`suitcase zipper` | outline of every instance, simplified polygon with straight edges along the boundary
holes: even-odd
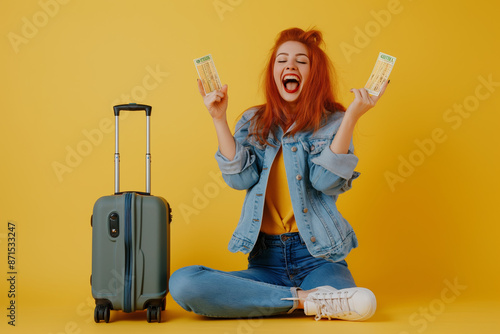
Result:
[[[132,258],[133,254],[132,239],[132,212],[131,207],[132,205],[133,193],[125,193],[125,237],[124,235],[125,242],[125,255],[124,296],[124,306],[123,308],[124,312],[132,312],[132,305],[131,301],[132,289]]]

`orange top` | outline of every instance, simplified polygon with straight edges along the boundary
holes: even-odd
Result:
[[[270,171],[265,199],[264,210],[261,228],[261,231],[267,234],[276,235],[291,232],[298,232],[288,187],[282,149],[280,148],[276,156]]]

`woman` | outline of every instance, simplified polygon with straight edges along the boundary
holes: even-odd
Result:
[[[352,248],[357,247],[357,240],[351,226],[339,213],[335,204],[338,195],[350,189],[352,181],[360,175],[354,169],[359,159],[353,154],[352,138],[354,126],[361,116],[374,106],[387,87],[387,81],[379,97],[369,95],[365,89],[352,89],[354,100],[346,110],[335,98],[331,63],[322,48],[322,36],[319,31],[294,28],[280,32],[272,51],[265,76],[266,104],[247,110],[238,123],[233,137],[227,123],[226,112],[228,102],[227,85],[207,95],[198,79],[198,87],[215,126],[219,147],[216,158],[225,181],[233,188],[247,190],[240,220],[229,244],[230,251],[248,253],[249,269],[233,272],[224,272],[201,266],[190,266],[177,270],[170,279],[170,292],[174,299],[185,309],[205,316],[230,318],[266,316],[292,312],[303,308],[306,315],[315,315],[316,319],[366,320],[374,314],[377,300],[370,290],[356,286],[344,259]]]

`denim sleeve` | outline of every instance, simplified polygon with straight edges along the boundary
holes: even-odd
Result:
[[[222,173],[223,178],[228,185],[233,188],[239,190],[243,190],[248,189],[258,182],[259,176],[256,159],[256,156],[252,146],[247,141],[247,137],[249,124],[248,120],[244,115],[236,126],[236,130],[234,138],[236,149],[236,153],[232,161],[223,156],[219,150],[215,153],[215,158]]]
[[[349,150],[347,154],[337,154],[333,153],[328,144],[318,156],[311,159],[310,178],[313,187],[327,195],[337,195],[351,189],[353,180],[359,177],[360,173],[355,171],[354,170],[358,162],[358,157],[353,154],[353,147],[352,141]]]

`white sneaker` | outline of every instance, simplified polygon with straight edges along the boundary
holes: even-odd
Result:
[[[317,291],[310,293],[304,303],[304,311],[306,315],[315,315],[315,319],[319,320],[324,317],[328,318],[329,320],[333,318],[338,319],[354,321],[360,321],[368,319],[375,313],[376,307],[376,299],[373,293],[369,290],[365,288],[349,288],[338,290],[329,286],[317,287]]]

